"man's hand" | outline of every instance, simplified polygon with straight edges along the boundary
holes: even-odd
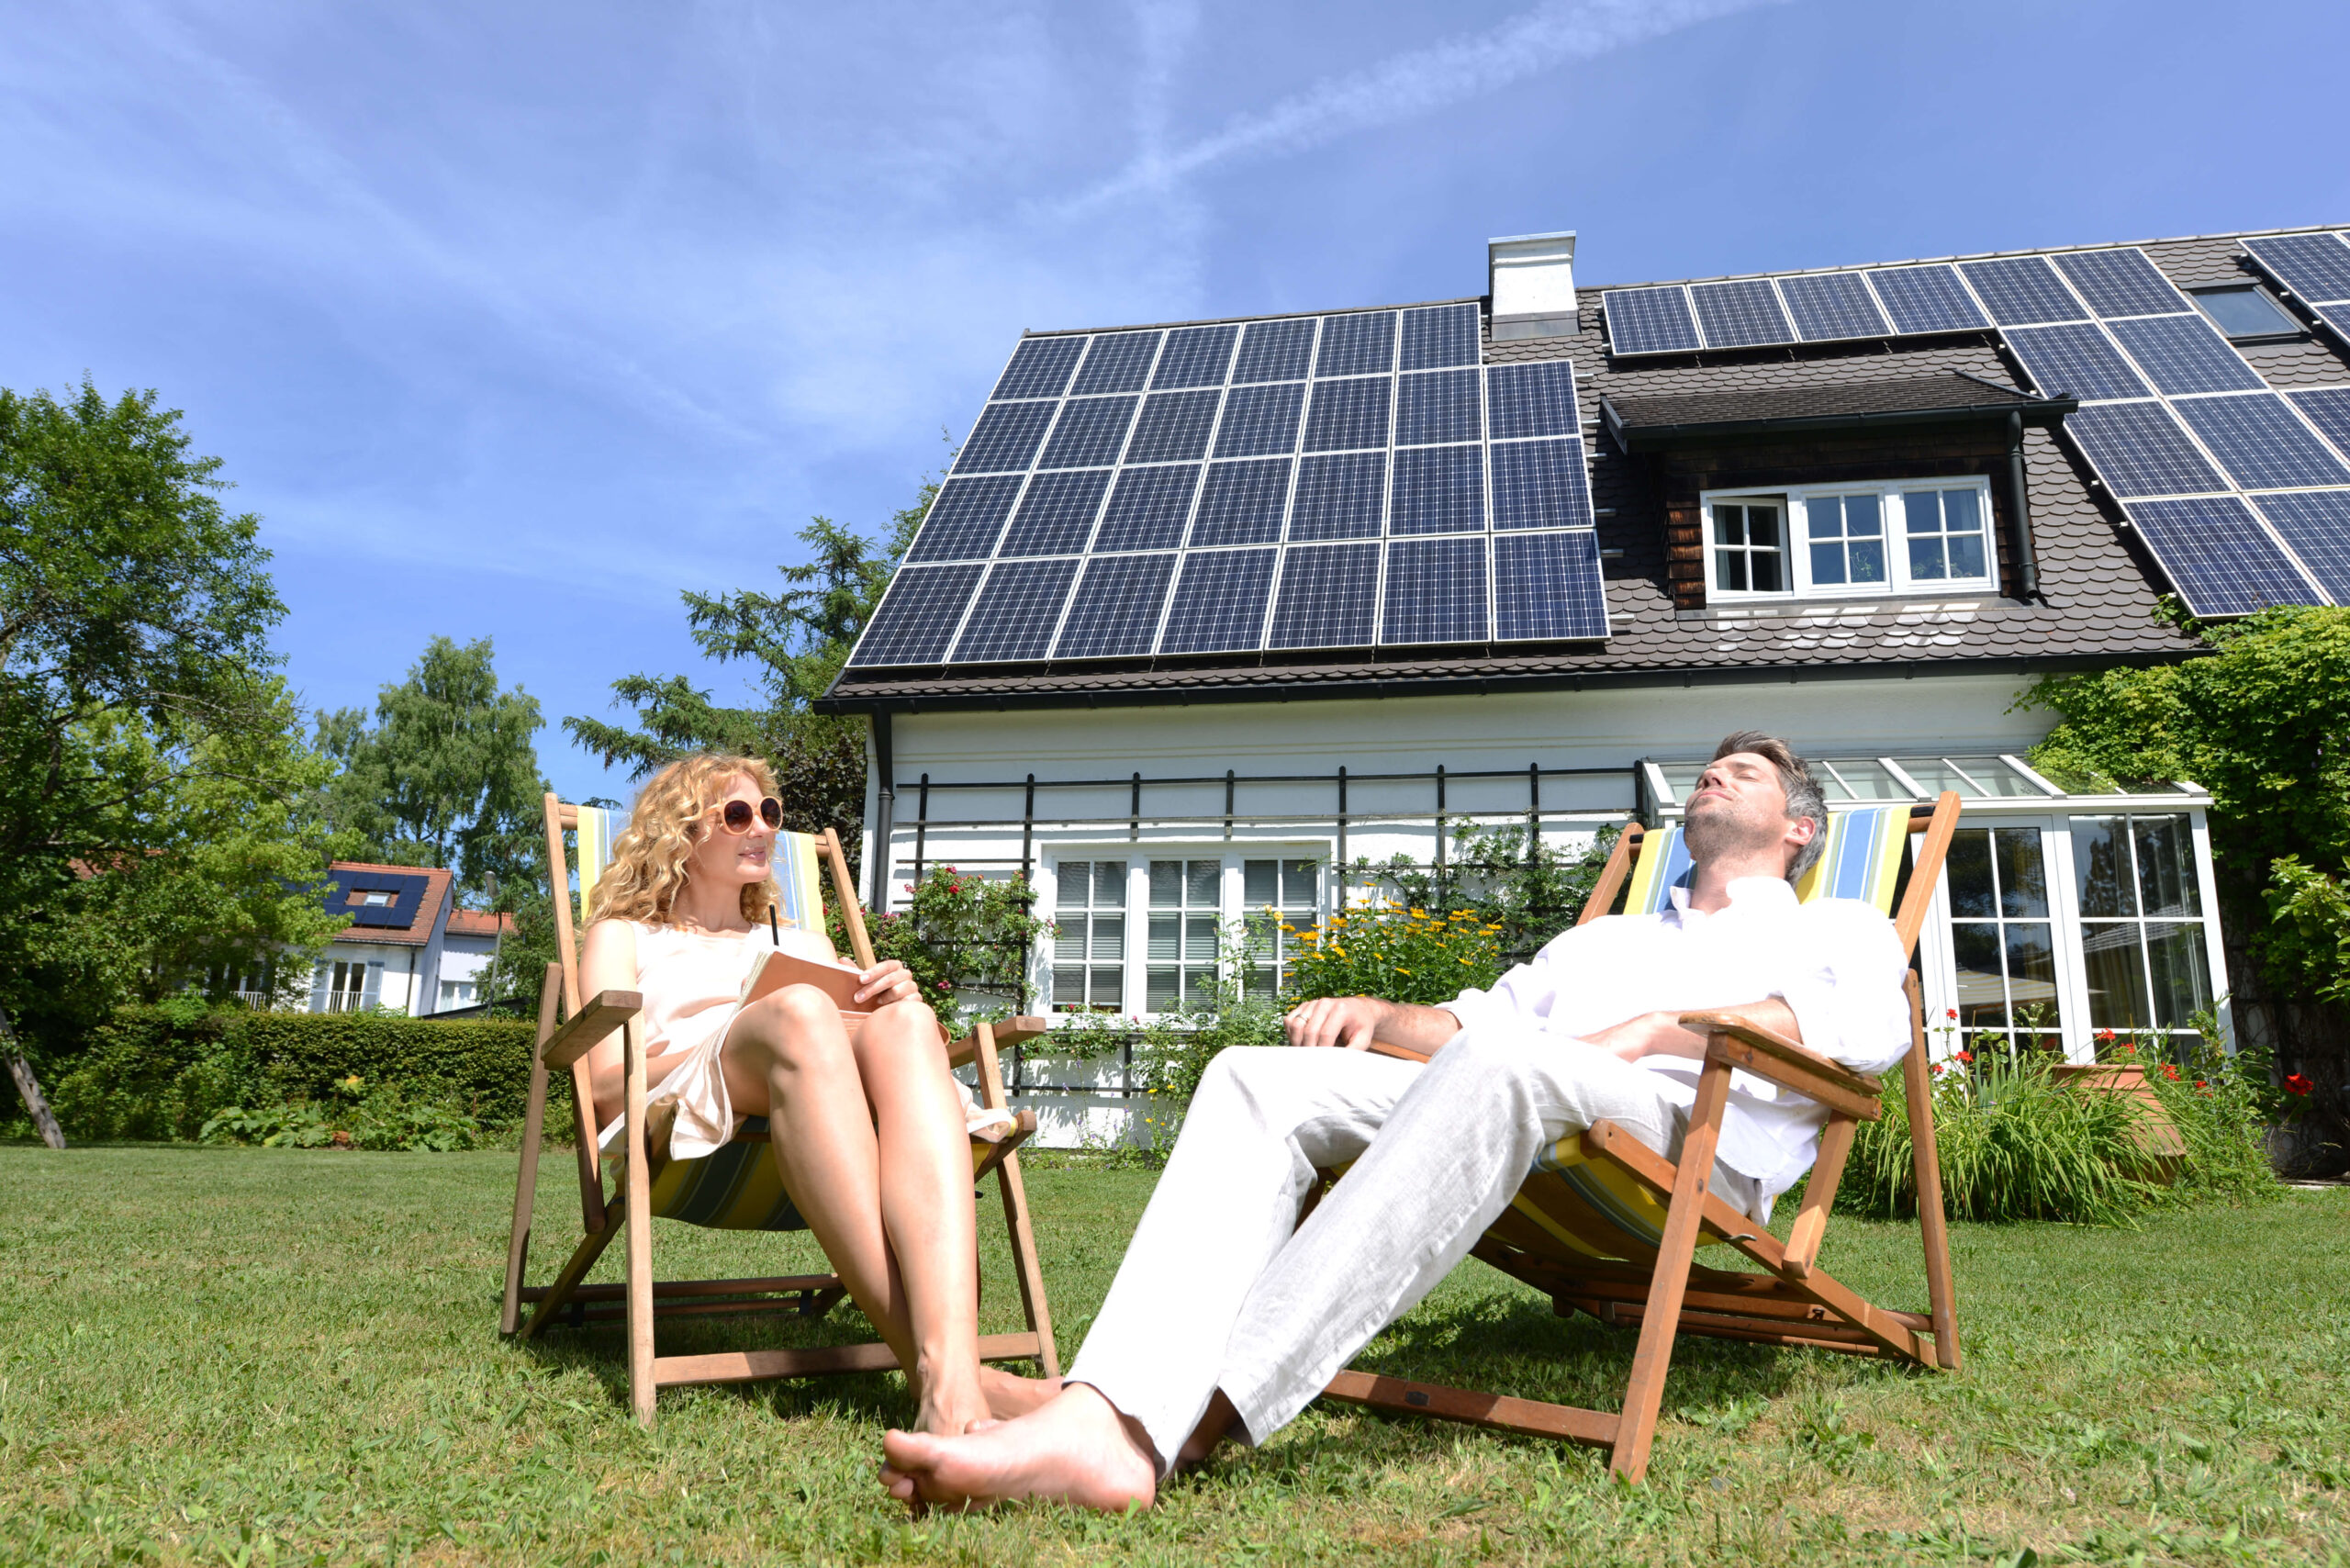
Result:
[[[873,969],[862,972],[859,977],[860,989],[855,993],[855,1000],[861,1003],[869,1001],[875,1009],[900,1002],[919,999],[920,990],[917,980],[900,960],[883,960]]]
[[[1677,1012],[1655,1012],[1642,1014],[1583,1037],[1584,1041],[1629,1062],[1658,1055],[1700,1059],[1706,1055],[1707,1036],[1681,1027]],[[1801,1043],[1801,1033],[1793,1012],[1781,998],[1773,997],[1718,1010],[1736,1014],[1756,1025]]]
[[[1374,998],[1358,996],[1316,999],[1300,1004],[1287,1014],[1284,1021],[1288,1043],[1302,1047],[1337,1047],[1359,1051],[1367,1049],[1394,1009],[1393,1004]]]

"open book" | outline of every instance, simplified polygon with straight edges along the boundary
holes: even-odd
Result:
[[[765,952],[744,982],[738,1000],[746,1005],[790,984],[810,984],[830,995],[842,1012],[870,1013],[876,1003],[854,1001],[862,971],[853,964],[811,959],[801,956],[773,949]]]

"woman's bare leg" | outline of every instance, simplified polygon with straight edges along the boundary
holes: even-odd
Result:
[[[880,1218],[898,1268],[922,1373],[922,1430],[944,1435],[959,1433],[991,1414],[980,1384],[976,1317],[978,1293],[975,1226],[970,1155],[962,1096],[948,1070],[935,1015],[921,1002],[900,1002],[875,1011],[852,1041],[878,1136]]]

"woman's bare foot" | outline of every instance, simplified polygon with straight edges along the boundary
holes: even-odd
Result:
[[[1025,1416],[953,1437],[891,1431],[885,1434],[884,1487],[897,1499],[915,1507],[924,1503],[967,1508],[1015,1499],[1047,1499],[1113,1513],[1151,1505],[1155,1497],[1156,1462],[1138,1427],[1125,1419],[1102,1395],[1086,1384],[1070,1384],[1047,1403]]]
[[[938,1437],[955,1437],[994,1419],[975,1364],[950,1373],[920,1365],[912,1381],[919,1399],[915,1430]]]
[[[1000,1420],[1014,1419],[1042,1406],[1059,1393],[1064,1385],[1058,1378],[1027,1378],[983,1364],[979,1370],[979,1385],[991,1416]]]

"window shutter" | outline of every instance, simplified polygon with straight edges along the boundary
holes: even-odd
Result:
[[[327,1010],[329,987],[332,970],[331,959],[321,958],[315,966],[310,998],[309,1012],[321,1014]]]
[[[365,984],[361,1004],[365,1007],[373,1007],[379,1004],[384,965],[382,960],[372,960],[367,961]]]

